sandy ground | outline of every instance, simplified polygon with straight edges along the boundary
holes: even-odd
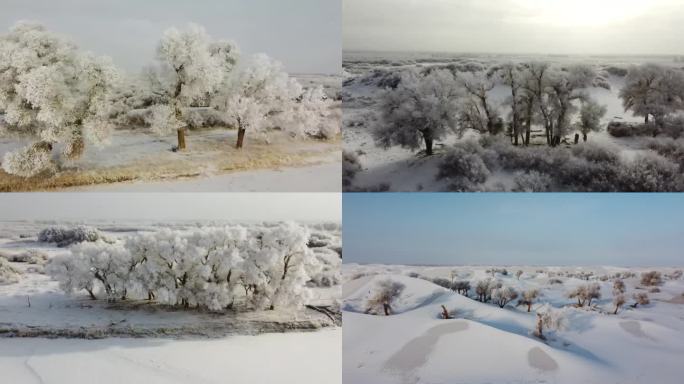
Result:
[[[142,181],[105,184],[67,188],[66,191],[109,192],[259,192],[341,192],[341,166],[339,162],[321,164],[298,167],[290,167],[273,170],[260,170],[222,174],[209,177],[201,177],[149,182]]]

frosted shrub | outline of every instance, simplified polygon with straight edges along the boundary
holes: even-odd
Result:
[[[528,172],[517,172],[514,178],[514,183],[513,192],[550,192],[553,180],[549,175],[532,170]]]
[[[444,288],[449,289],[451,288],[451,284],[450,280],[443,278],[433,278],[431,281],[436,285],[437,285]]]
[[[653,286],[662,285],[663,282],[661,273],[657,271],[652,271],[648,272],[645,272],[641,274],[641,279],[640,281],[642,285],[647,286]]]
[[[537,289],[530,289],[523,291],[522,296],[518,303],[518,305],[523,305],[527,306],[527,312],[531,312],[531,307],[539,296],[540,294],[539,290]]]
[[[638,157],[630,163],[620,168],[617,180],[619,190],[626,192],[674,192],[684,189],[684,180],[680,171],[678,165],[658,155],[650,154],[645,154]]]
[[[470,282],[466,281],[457,281],[452,284],[452,285],[451,289],[462,295],[467,296],[468,296],[469,290],[471,289],[471,285]]]
[[[12,284],[18,282],[20,277],[20,271],[11,266],[7,259],[0,257],[0,284]]]
[[[390,279],[377,281],[376,290],[373,296],[368,300],[366,314],[374,310],[378,307],[382,307],[384,313],[387,317],[393,313],[392,305],[395,300],[399,298],[405,287],[404,283],[397,282]]]
[[[6,152],[2,161],[2,167],[5,172],[15,175],[25,177],[32,177],[43,171],[47,170],[52,166],[51,159],[51,152],[52,146],[46,143],[41,142],[13,152]]]
[[[87,242],[94,242],[104,238],[103,234],[95,228],[81,225],[72,228],[66,227],[51,227],[43,229],[38,235],[38,241],[42,242],[57,243],[57,247],[66,247],[74,243]]]
[[[577,299],[577,305],[582,308],[584,305],[591,306],[592,299],[599,299],[601,296],[600,289],[600,285],[597,283],[588,284],[579,286],[568,293],[567,297],[572,299],[575,298]]]
[[[450,182],[449,191],[459,191],[461,192],[474,190],[478,184],[484,183],[491,173],[481,158],[476,154],[469,153],[465,150],[459,147],[454,147],[439,165],[439,171],[437,175],[437,180],[445,180]]]
[[[500,288],[496,288],[492,289],[491,294],[491,300],[501,308],[503,308],[510,302],[518,298],[518,292],[514,288],[510,287],[504,287]]]
[[[646,305],[650,303],[650,299],[646,293],[634,293],[632,297],[635,301],[636,302],[630,306],[633,308],[637,308],[638,305]]]
[[[356,174],[362,170],[362,166],[358,157],[355,153],[344,150],[343,153],[342,186],[347,187],[351,186]]]
[[[618,294],[613,297],[613,304],[615,308],[613,314],[617,314],[619,309],[620,308],[625,304],[626,300],[624,294]]]
[[[546,338],[543,333],[543,329],[557,331],[565,329],[566,325],[566,319],[565,312],[562,310],[556,309],[547,303],[537,310],[537,317],[536,326],[533,334],[544,341]]]
[[[86,290],[94,300],[102,294],[109,300],[141,299],[155,300],[159,303],[187,307],[193,306],[217,310],[231,308],[237,297],[242,297],[255,309],[294,308],[302,305],[311,297],[307,284],[313,277],[330,276],[324,273],[320,260],[307,245],[310,232],[304,227],[289,222],[272,226],[204,228],[189,232],[166,229],[153,233],[135,235],[116,243],[97,242],[80,244],[72,247],[70,254],[55,257],[50,260],[46,272],[58,281],[63,290],[70,293]]]

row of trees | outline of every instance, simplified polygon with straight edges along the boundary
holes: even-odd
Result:
[[[281,64],[264,55],[243,58],[234,43],[211,38],[201,26],[191,25],[185,31],[173,28],[166,31],[158,44],[156,64],[145,69],[142,77],[124,77],[107,57],[96,57],[81,51],[69,41],[48,31],[42,25],[21,22],[0,38],[0,107],[7,129],[15,133],[38,138],[35,143],[18,151],[6,154],[2,164],[6,172],[23,176],[32,176],[50,166],[53,147],[61,143],[66,158],[75,159],[81,156],[87,142],[94,145],[105,145],[118,119],[135,109],[145,108],[149,111],[146,121],[156,133],[165,135],[175,132],[178,138],[177,150],[186,150],[186,129],[193,118],[192,110],[202,106],[217,114],[223,123],[238,129],[236,147],[242,148],[246,131],[262,134],[271,128],[279,128],[295,136],[308,135],[330,137],[339,132],[339,125],[329,119],[330,101],[320,88],[305,89],[285,72]]]
[[[321,272],[322,265],[307,245],[310,236],[308,228],[292,223],[283,223],[275,226],[230,226],[188,231],[177,231],[166,229],[152,233],[135,235],[114,243],[99,242],[85,242],[73,246],[70,253],[52,258],[46,268],[47,273],[59,282],[62,289],[69,293],[87,292],[92,299],[105,298],[109,301],[133,299],[140,300],[154,300],[159,303],[186,307],[195,306],[216,310],[231,308],[237,299],[244,298],[256,309],[272,309],[278,307],[295,307],[303,305],[311,294],[306,282]]]
[[[546,144],[552,147],[558,146],[573,130],[581,132],[585,142],[589,132],[602,130],[601,121],[607,109],[591,98],[585,90],[595,84],[596,72],[589,66],[577,65],[564,68],[538,62],[516,64],[511,63],[491,68],[487,72],[459,73],[448,68],[411,69],[401,73],[398,84],[383,93],[378,103],[379,123],[373,132],[376,143],[383,147],[398,145],[415,150],[425,145],[427,155],[433,154],[433,143],[451,133],[461,136],[467,129],[490,135],[498,135],[505,131],[511,136],[513,145],[530,145],[532,126],[537,125],[543,127]],[[662,125],[671,113],[684,109],[684,74],[678,70],[652,65],[632,68],[620,93],[625,109],[645,118],[646,123],[652,115],[656,124]],[[492,92],[497,85],[504,85],[510,93],[504,103],[509,109],[508,116],[501,116],[501,106],[494,101]]]

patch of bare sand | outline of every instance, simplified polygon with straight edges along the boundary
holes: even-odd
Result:
[[[552,357],[539,347],[532,347],[528,352],[528,364],[533,368],[538,369],[545,372],[554,371],[558,369],[558,364]]]
[[[461,320],[449,321],[445,323],[434,326],[420,336],[415,338],[404,345],[400,350],[390,357],[384,365],[384,369],[388,371],[400,373],[404,375],[423,366],[427,361],[436,344],[442,336],[462,331],[468,329],[468,323]]]

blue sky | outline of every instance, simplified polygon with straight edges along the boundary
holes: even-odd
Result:
[[[684,264],[684,194],[453,194],[410,193],[406,194],[345,194],[343,198],[343,238],[345,262],[400,264],[441,264],[570,265],[662,266]]]
[[[288,71],[300,73],[337,73],[341,71],[341,9],[340,0],[115,0],[2,0],[0,7],[0,33],[4,33],[18,20],[32,20],[42,22],[50,29],[68,36],[81,47],[97,54],[111,56],[116,64],[130,71],[137,71],[152,60],[157,43],[163,31],[172,26],[182,27],[191,22],[203,25],[213,37],[234,40],[246,53],[266,53],[284,63]]]

